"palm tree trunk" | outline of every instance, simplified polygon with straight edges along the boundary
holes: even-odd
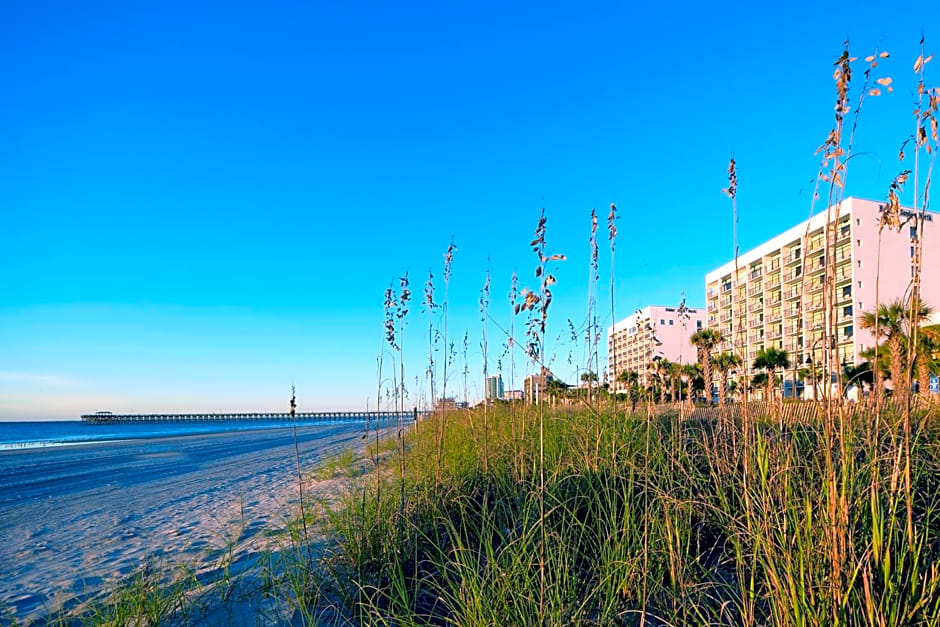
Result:
[[[711,355],[710,351],[703,351],[704,356],[703,363],[703,372],[704,376],[705,392],[708,404],[711,405],[713,401],[712,392],[712,372]]]
[[[906,396],[904,369],[903,356],[903,349],[900,337],[896,334],[892,334],[889,338],[890,362],[890,370],[894,393],[895,403],[901,403]]]

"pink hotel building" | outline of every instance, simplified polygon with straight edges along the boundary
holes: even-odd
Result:
[[[705,325],[705,311],[701,308],[686,308],[683,313],[678,307],[648,306],[608,328],[608,370],[611,388],[618,393],[627,391],[626,385],[616,381],[616,374],[628,371],[637,372],[641,385],[647,385],[650,365],[655,358],[662,358],[677,363],[696,363],[698,350],[690,343],[690,337]]]
[[[784,348],[792,361],[821,363],[823,327],[824,227],[828,215],[823,211],[757,247],[739,256],[737,280],[733,277],[735,264],[733,260],[706,274],[707,326],[718,329],[726,339],[718,350],[732,350],[733,342],[743,345],[748,362],[752,363],[760,347]],[[882,203],[852,197],[844,200],[831,214],[837,221],[835,234],[836,258],[837,337],[838,355],[840,363],[855,364],[861,363],[860,353],[874,345],[873,335],[859,325],[862,313],[874,309],[879,242],[878,227]],[[903,210],[901,232],[885,228],[881,237],[879,303],[905,298],[910,288],[915,238],[924,237],[921,293],[923,301],[936,311],[940,310],[940,213],[927,212],[923,234],[918,232],[911,210]]]

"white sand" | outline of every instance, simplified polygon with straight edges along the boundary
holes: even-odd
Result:
[[[164,562],[156,567],[185,563],[212,564],[234,535],[238,537],[236,565],[241,557],[265,550],[271,540],[265,532],[282,528],[287,517],[298,513],[297,470],[292,429],[277,429],[105,443],[40,450],[0,452],[0,604],[19,621],[30,621],[59,609],[67,601],[99,594],[110,582],[129,575],[153,558]],[[298,434],[301,462],[305,469],[346,448],[362,451],[362,424],[299,426]],[[327,486],[310,480],[308,497],[321,499]]]

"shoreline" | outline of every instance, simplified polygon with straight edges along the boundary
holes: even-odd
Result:
[[[194,436],[201,437],[220,434],[314,427],[359,426],[364,428],[368,422],[364,420],[338,420],[314,422],[298,421],[294,423],[277,421],[272,422],[235,420],[227,422],[200,422],[194,421],[91,424],[80,421],[16,421],[0,422],[0,430],[5,425],[10,425],[63,423],[78,426],[90,430],[81,436],[60,435],[48,438],[23,439],[4,441],[0,431],[0,454],[61,446],[71,446],[91,444],[103,444],[128,440],[145,440]],[[123,426],[146,427],[156,430],[137,432],[115,432],[107,438],[90,437],[95,430],[104,431],[109,428],[119,428]],[[384,428],[393,426],[397,423],[372,421],[368,423],[372,428]],[[179,430],[182,425],[190,428]],[[199,425],[198,429],[191,428]]]
[[[228,550],[235,560],[273,548],[277,530],[285,528],[298,509],[297,461],[292,427],[174,436],[5,452],[0,457],[0,475],[9,486],[0,497],[0,560],[7,572],[0,579],[0,603],[15,620],[30,622],[95,595],[149,563],[191,564],[204,570]],[[305,504],[335,496],[342,488],[335,482],[319,482],[309,475],[318,463],[348,448],[358,453],[364,424],[297,426],[297,445],[304,476]]]

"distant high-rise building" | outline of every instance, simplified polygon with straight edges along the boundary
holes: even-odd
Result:
[[[537,404],[543,399],[550,385],[558,380],[548,368],[542,367],[541,374],[537,374],[528,375],[524,380],[524,396],[527,403]]]
[[[691,336],[703,327],[705,322],[705,311],[701,308],[649,306],[614,324],[608,330],[608,363],[611,389],[618,393],[627,392],[627,384],[617,381],[617,375],[624,372],[637,372],[640,385],[646,385],[650,366],[657,359],[665,359],[678,363],[694,363],[698,360],[696,350],[690,341]]]
[[[497,374],[497,375],[486,377],[485,385],[486,391],[486,400],[490,401],[493,400],[501,399],[503,395],[503,384],[501,375]]]

